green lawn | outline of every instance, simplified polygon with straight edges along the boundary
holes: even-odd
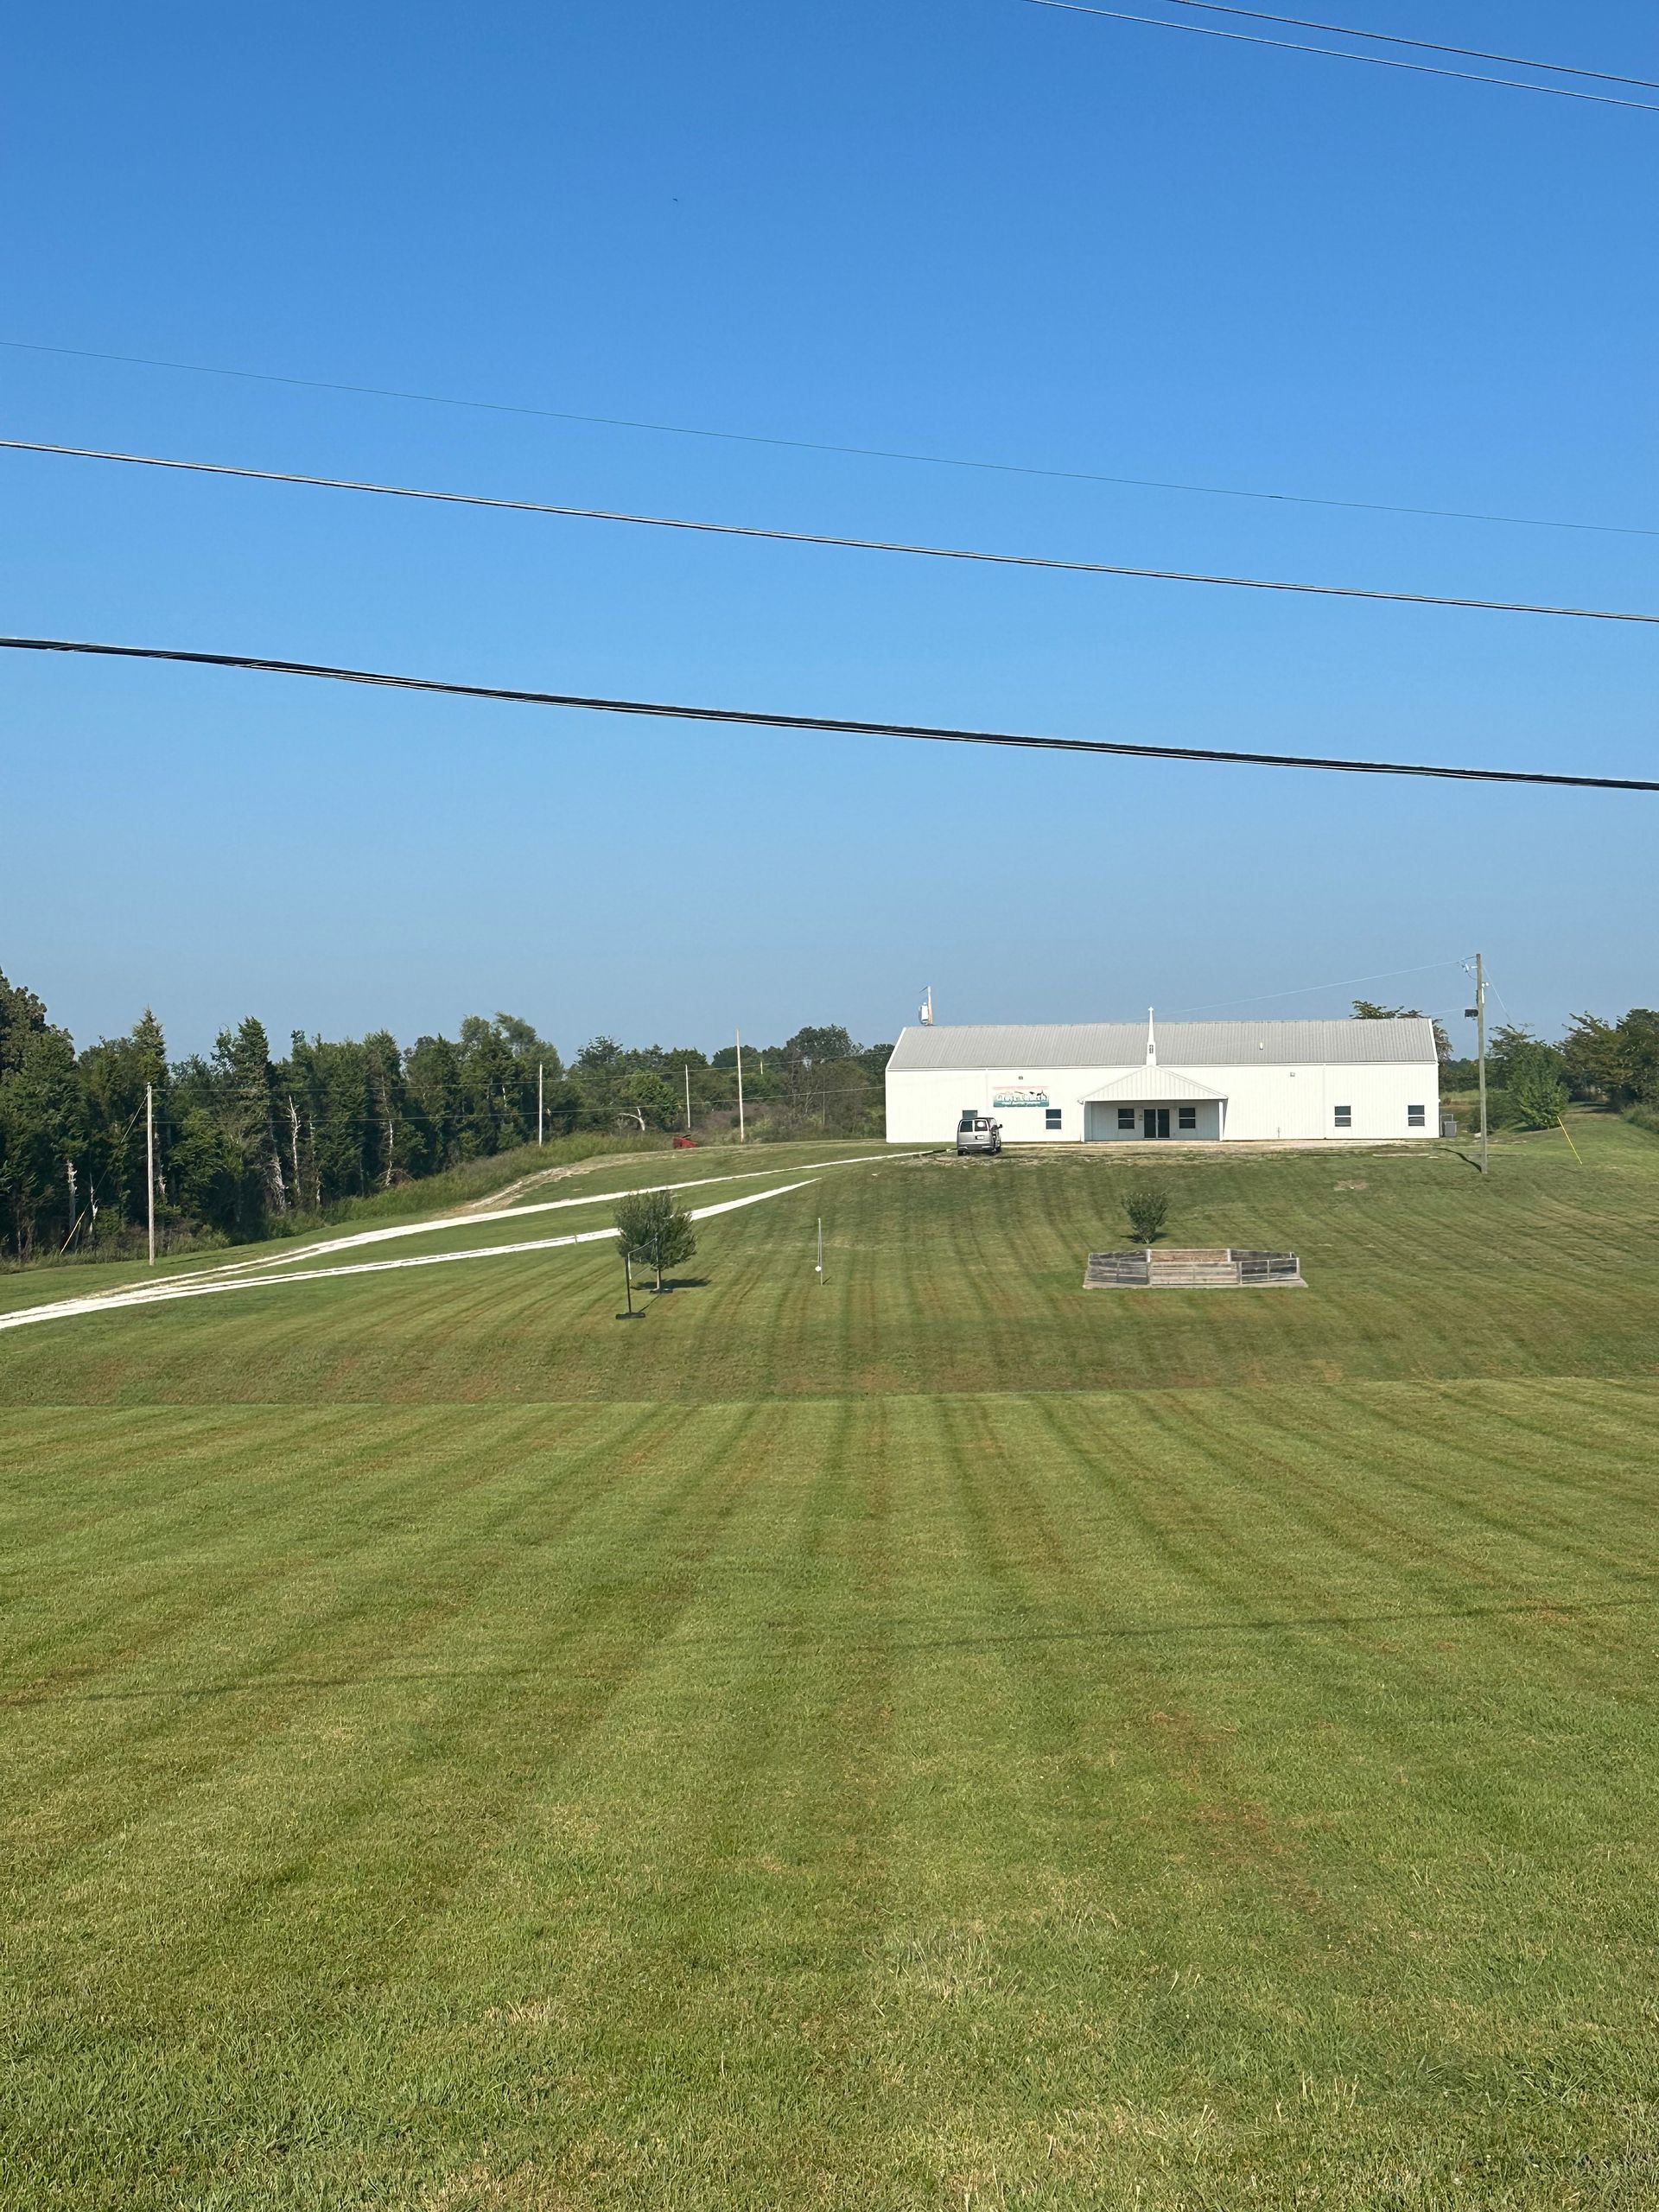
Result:
[[[0,2098],[0,2206],[213,2212],[565,2212],[794,2208],[1648,2207],[1659,2201],[1659,1140],[1587,1116],[1574,1140],[1504,1138],[1484,1185],[1452,1151],[1172,1157],[1173,1239],[1297,1248],[1311,1287],[1297,1293],[1083,1293],[1085,1251],[1122,1241],[1122,1163],[1096,1154],[888,1160],[825,1170],[811,1188],[704,1224],[689,1286],[620,1326],[616,1260],[580,1246],[51,1322],[0,1336],[5,2072]],[[869,1150],[833,1144],[643,1159],[589,1186],[775,1168]],[[91,1269],[4,1278],[6,1306],[102,1286]],[[576,1208],[508,1228],[552,1236],[604,1217]],[[490,1241],[443,1231],[368,1256]]]

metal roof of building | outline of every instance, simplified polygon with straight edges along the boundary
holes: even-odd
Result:
[[[1159,1063],[1173,1067],[1436,1063],[1433,1022],[1424,1017],[1383,1019],[1318,1019],[1287,1021],[1155,1022],[1154,1027]],[[1116,1071],[1146,1060],[1147,1024],[1143,1021],[1052,1025],[911,1025],[901,1032],[888,1064],[888,1071],[988,1070],[1012,1074],[1031,1069],[1083,1068]]]
[[[1224,1099],[1226,1094],[1207,1084],[1201,1083],[1162,1064],[1140,1066],[1084,1094],[1080,1103],[1170,1103],[1182,1100],[1211,1102]]]

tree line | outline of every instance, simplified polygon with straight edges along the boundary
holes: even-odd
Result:
[[[1495,1126],[1547,1128],[1573,1101],[1609,1105],[1659,1133],[1659,1012],[1635,1007],[1613,1022],[1585,1012],[1573,1018],[1560,1039],[1551,1042],[1522,1024],[1495,1027],[1488,1040],[1489,1116]],[[1453,1058],[1446,1034],[1438,1019],[1433,1025],[1440,1065],[1442,1093],[1474,1090],[1479,1072],[1475,1058]],[[1367,1020],[1421,1015],[1419,1008],[1353,1001],[1355,1017]]]
[[[139,1248],[147,1214],[146,1085],[154,1094],[156,1224],[167,1245],[207,1236],[240,1243],[323,1214],[333,1205],[535,1142],[540,1124],[550,1138],[580,1132],[667,1133],[690,1121],[702,1133],[719,1135],[736,1118],[736,1049],[706,1055],[696,1048],[628,1048],[606,1035],[591,1039],[568,1065],[528,1020],[506,1014],[467,1016],[455,1037],[423,1036],[404,1048],[387,1030],[337,1041],[294,1032],[285,1057],[273,1058],[265,1027],[251,1015],[219,1035],[212,1054],[169,1060],[161,1025],[148,1008],[128,1034],[79,1049],[35,993],[0,976],[0,1250],[21,1260],[67,1251],[116,1255]],[[743,1098],[756,1135],[880,1134],[887,1046],[857,1047],[843,1027],[803,1028],[780,1046],[743,1050]]]
[[[1659,1134],[1659,1011],[1635,1007],[1614,1022],[1586,1013],[1573,1018],[1559,1040],[1546,1040],[1522,1025],[1497,1027],[1489,1041],[1489,1071],[1497,1126],[1548,1127],[1572,1100],[1600,1103],[1618,1109],[1637,1122]]]

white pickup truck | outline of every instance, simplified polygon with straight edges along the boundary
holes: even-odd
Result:
[[[959,1156],[969,1154],[998,1154],[1002,1147],[1001,1123],[988,1116],[964,1111],[960,1119],[957,1133],[957,1152]]]

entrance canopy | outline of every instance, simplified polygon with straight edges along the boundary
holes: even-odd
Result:
[[[1227,1094],[1216,1088],[1177,1071],[1153,1064],[1129,1071],[1082,1096],[1081,1103],[1167,1103],[1183,1102],[1225,1102]]]

